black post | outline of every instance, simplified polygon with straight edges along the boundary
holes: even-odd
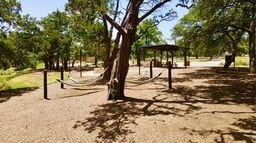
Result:
[[[61,80],[64,80],[64,69],[62,65],[61,70]],[[65,84],[61,83],[61,88],[64,89],[64,85]]]
[[[44,73],[44,99],[48,99],[47,94],[47,70],[45,68]]]
[[[168,62],[168,79],[169,89],[172,89],[172,67],[171,62]]]
[[[174,64],[173,60],[174,62],[174,56],[173,52],[171,52],[172,60],[171,58],[172,62],[171,60],[172,64],[172,68]]]
[[[150,61],[150,78],[154,77],[153,76],[153,72],[152,67],[153,63],[154,62]]]

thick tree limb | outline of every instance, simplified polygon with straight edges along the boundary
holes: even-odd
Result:
[[[126,33],[125,29],[124,29],[110,17],[106,14],[103,14],[103,18],[107,20],[110,24],[116,28],[122,35],[126,34]]]
[[[236,29],[240,29],[246,31],[247,32],[251,32],[251,30],[247,28],[244,26],[245,27],[240,27],[233,24],[230,24],[230,26]]]
[[[157,4],[151,9],[146,13],[143,15],[138,19],[138,23],[142,22],[144,19],[154,12],[154,11],[168,2],[172,1],[170,0],[162,0],[161,2]]]

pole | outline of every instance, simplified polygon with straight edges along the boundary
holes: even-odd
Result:
[[[47,70],[45,68],[44,73],[44,99],[48,99],[47,94]]]
[[[62,65],[61,70],[61,80],[64,80],[64,69]],[[64,85],[65,84],[61,83],[61,88],[64,89]]]
[[[174,55],[172,51],[171,53],[172,57],[171,61],[172,59],[172,68],[174,64],[173,60],[174,62]]]
[[[150,78],[154,77],[153,76],[153,72],[152,67],[153,63],[154,62],[150,61]]]
[[[172,89],[172,67],[171,62],[168,62],[168,81],[169,89]]]

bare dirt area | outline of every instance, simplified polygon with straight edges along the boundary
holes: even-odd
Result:
[[[45,142],[49,143],[64,142],[88,142],[103,142],[110,143],[114,142],[149,143],[178,143],[182,142],[199,143],[231,143],[235,142],[244,143],[251,143],[256,142],[256,75],[250,75],[246,68],[235,68],[225,69],[218,67],[211,68],[191,67],[186,69],[182,68],[176,68],[172,70],[173,82],[173,89],[168,89],[167,69],[155,82],[138,85],[128,83],[125,90],[127,98],[123,101],[107,101],[107,85],[99,85],[77,88],[65,86],[65,89],[61,89],[59,84],[49,84],[48,91],[49,100],[43,100],[43,88],[16,93],[1,93],[0,112],[0,142],[7,143],[25,142],[28,143]],[[135,77],[138,72],[138,67],[131,67],[127,78]],[[154,68],[154,76],[163,70],[160,68]],[[142,68],[142,73],[149,70],[149,68]]]

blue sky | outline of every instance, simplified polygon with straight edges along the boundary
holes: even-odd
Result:
[[[58,9],[59,10],[61,11],[64,10],[65,4],[69,0],[20,0],[20,2],[22,6],[22,14],[29,14],[34,17],[37,17],[38,19],[46,16],[50,13]],[[170,39],[171,32],[170,31],[172,28],[178,21],[183,15],[187,13],[187,9],[178,7],[179,8],[175,7],[175,6],[178,0],[173,0],[173,1],[170,5],[173,9],[177,11],[178,15],[178,18],[172,21],[163,22],[158,26],[160,30],[161,30],[163,34],[165,39]]]

